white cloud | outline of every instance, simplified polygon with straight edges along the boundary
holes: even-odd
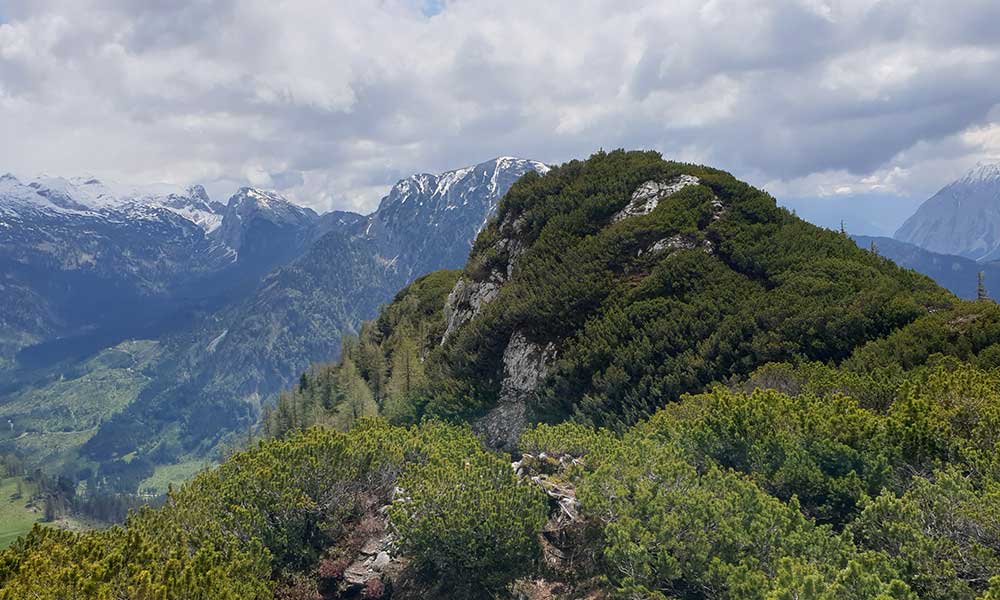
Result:
[[[0,31],[0,169],[24,175],[93,173],[124,182],[204,183],[216,197],[242,184],[272,185],[314,208],[370,210],[392,181],[411,172],[443,170],[508,153],[554,162],[586,156],[600,147],[655,148],[668,156],[717,165],[780,194],[818,196],[842,191],[925,195],[978,160],[999,158],[1000,40],[992,29],[1000,14],[994,1],[970,0],[958,12],[942,1],[700,0],[643,3],[637,0],[480,2],[476,0],[355,2],[246,0],[139,2],[132,0],[6,0]]]

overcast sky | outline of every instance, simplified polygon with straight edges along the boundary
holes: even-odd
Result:
[[[204,183],[219,200],[246,183],[274,189],[320,210],[335,208],[369,211],[394,181],[412,172],[438,172],[506,154],[556,163],[586,156],[600,148],[652,148],[671,158],[720,166],[782,198],[854,195],[925,197],[979,161],[1000,160],[1000,4],[995,0],[782,1],[476,0],[0,0],[0,169],[21,176],[90,174],[124,183]]]

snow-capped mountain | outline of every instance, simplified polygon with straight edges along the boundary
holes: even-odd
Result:
[[[231,197],[223,214],[221,225],[212,237],[245,259],[249,252],[260,251],[262,259],[275,253],[282,255],[298,254],[312,240],[310,233],[320,217],[311,209],[294,204],[276,192],[254,188],[244,187]],[[266,248],[254,249],[246,246],[251,238],[264,245]]]
[[[25,347],[39,346],[22,357],[22,363],[40,363],[63,356],[54,345],[88,349],[108,341],[157,335],[173,327],[168,317],[193,309],[208,310],[242,294],[249,293],[266,273],[300,255],[315,237],[316,212],[293,204],[272,192],[242,189],[226,204],[212,201],[202,186],[183,187],[162,185],[128,188],[110,185],[93,178],[40,177],[24,182],[9,174],[0,177],[0,289],[10,298],[33,299],[0,304],[0,371]],[[93,338],[93,343],[78,344],[80,336]],[[72,344],[54,341],[71,338]]]
[[[907,242],[937,253],[957,255],[980,261],[1000,260],[1000,164],[984,164],[976,167],[960,179],[946,186],[922,204],[894,235],[896,239]]]
[[[161,217],[161,211],[169,211],[194,223],[207,232],[213,231],[221,224],[224,205],[211,201],[203,187],[199,185],[183,188],[179,186],[161,185],[129,188],[107,184],[95,178],[85,177],[68,178],[41,176],[24,183],[11,174],[0,176],[0,212],[10,213],[29,212],[57,213],[125,218],[154,219]]]
[[[516,180],[531,170],[543,174],[550,168],[538,161],[508,157],[500,157],[489,161],[435,175],[426,173],[413,175],[396,183],[374,212],[362,224],[364,238],[376,240],[382,259],[391,264],[396,262],[409,278],[441,268],[455,268],[462,265],[476,236],[496,209],[498,202]]]

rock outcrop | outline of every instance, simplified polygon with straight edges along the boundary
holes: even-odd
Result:
[[[475,280],[464,275],[459,279],[447,300],[444,310],[447,326],[442,343],[450,337],[460,326],[474,318],[486,304],[495,299],[502,285],[513,276],[514,268],[518,260],[528,249],[522,238],[525,224],[523,218],[508,218],[499,225],[499,237],[492,249],[496,255],[504,258],[503,263],[492,268],[484,278]]]
[[[499,402],[489,413],[475,423],[474,428],[489,446],[510,451],[515,449],[521,433],[527,423],[528,402],[533,396],[543,381],[556,355],[556,347],[552,342],[544,346],[530,341],[522,332],[518,331],[512,335],[503,356],[503,376]]]
[[[633,194],[628,205],[620,211],[612,219],[616,222],[632,216],[646,215],[651,213],[656,207],[660,201],[688,186],[700,184],[700,180],[696,177],[689,175],[680,175],[667,182],[647,181],[640,185]]]

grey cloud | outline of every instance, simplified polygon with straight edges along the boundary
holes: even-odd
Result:
[[[992,29],[1000,15],[998,3],[971,0],[958,11],[943,2],[908,0],[818,2],[814,0],[630,2],[447,2],[428,12],[421,0],[356,3],[299,0],[278,6],[269,0],[8,0],[0,30],[0,128],[27,143],[0,151],[0,171],[75,173],[86,171],[121,180],[152,177],[211,184],[213,191],[246,182],[246,173],[267,173],[275,186],[303,202],[325,207],[374,207],[378,189],[413,171],[438,171],[504,154],[517,154],[554,162],[585,156],[601,147],[652,147],[669,155],[711,163],[757,181],[808,181],[825,172],[855,178],[897,167],[977,159],[977,151],[961,135],[971,128],[995,122],[1000,98],[1000,43]]]
[[[280,190],[285,190],[303,185],[304,181],[304,177],[302,173],[298,171],[285,171],[281,172],[273,172],[269,174],[271,180],[275,189]]]

